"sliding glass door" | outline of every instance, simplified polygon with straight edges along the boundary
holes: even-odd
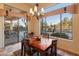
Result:
[[[18,32],[19,36],[19,41],[21,41],[25,36],[26,35],[27,35],[28,28],[28,24],[26,19],[25,18],[21,18],[18,20],[19,24],[18,28],[19,34]]]
[[[5,17],[4,26],[4,33],[5,39],[4,40],[5,46],[16,43],[20,41],[24,38],[24,34],[27,33],[27,20],[25,18],[19,17],[21,18],[11,19],[6,19]]]

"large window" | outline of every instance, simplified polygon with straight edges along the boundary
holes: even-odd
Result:
[[[4,28],[5,41],[4,39],[5,46],[8,45],[13,44],[22,40],[23,40],[25,32],[27,35],[28,27],[28,23],[27,19],[26,19],[22,17],[21,18],[9,19],[5,17]]]
[[[63,34],[64,32],[67,37],[65,38],[72,39],[72,20],[73,18],[72,17],[73,15],[69,13],[64,13],[62,14],[61,15],[61,25],[62,27],[61,26],[62,29],[61,31]]]
[[[63,38],[68,39],[72,39],[72,23],[73,15],[71,13],[63,12],[63,13],[52,15],[53,16],[44,17],[41,22],[41,33],[44,34],[49,34],[51,36]],[[68,11],[69,10],[65,9],[65,7],[71,6],[74,4],[72,3],[64,3],[60,4],[56,4],[53,6],[52,6],[45,8],[45,13],[57,10],[63,8],[64,8],[64,10],[64,11]],[[59,10],[59,12],[60,12],[60,11]]]
[[[18,29],[19,33],[19,41],[23,40],[24,36],[27,35],[28,27],[28,22],[25,18],[21,18],[17,21],[19,21],[19,31]]]
[[[72,19],[72,14],[68,13],[62,13],[64,14],[60,14],[52,16],[51,16],[44,18],[43,19],[41,23],[41,33],[44,34],[50,34],[48,35],[53,36],[67,39],[72,39],[72,21],[73,17]]]
[[[54,15],[56,16],[51,16],[44,18],[43,19],[43,26],[42,24],[43,28],[42,26],[43,30],[43,33],[48,33],[50,35],[53,33],[60,32],[60,15]]]

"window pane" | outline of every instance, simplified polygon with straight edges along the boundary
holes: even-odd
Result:
[[[63,13],[62,16],[62,33],[64,33],[67,37],[67,39],[72,39],[72,21],[73,17],[72,19],[72,14],[68,13]]]
[[[23,40],[24,37],[27,33],[27,24],[28,24],[26,19],[24,18],[20,18],[19,21],[19,41]]]
[[[44,19],[43,22],[43,30],[42,28],[43,33],[47,33],[47,34],[51,35],[55,33],[60,32],[60,15],[54,15],[56,16],[51,16],[44,18],[46,19],[42,18]]]
[[[49,16],[45,18],[43,18],[42,25],[41,29],[42,27],[41,32],[41,33],[45,33],[51,35],[49,36],[53,36],[67,39],[72,39],[72,20],[73,18],[72,17],[73,15],[69,13],[61,13],[63,14],[59,14],[52,16],[54,15],[50,16]],[[74,3],[65,3],[61,4],[56,4],[55,6],[51,6],[47,8],[45,8],[45,11],[46,13],[52,11],[62,8],[72,5]]]
[[[24,36],[24,33],[28,34],[26,33],[28,29],[28,24],[27,26],[28,23],[26,19],[24,18],[20,18],[10,19],[5,17],[4,26],[4,35],[5,35],[4,39],[5,37],[4,41],[5,45],[4,43],[5,46],[16,43],[22,40],[23,40]]]
[[[42,34],[50,34],[48,35],[53,36],[67,39],[72,39],[72,21],[73,17],[72,19],[72,14],[68,13],[62,13],[64,14],[60,14],[52,16],[50,16],[42,19],[44,20],[40,23],[42,24],[41,31]],[[60,17],[61,15],[61,19]]]

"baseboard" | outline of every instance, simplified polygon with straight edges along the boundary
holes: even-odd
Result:
[[[58,48],[58,49],[68,53],[73,55],[74,56],[79,56],[79,54],[71,52],[71,51],[66,50],[62,48]]]

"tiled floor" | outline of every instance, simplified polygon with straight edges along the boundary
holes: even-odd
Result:
[[[21,49],[21,43],[20,42],[12,45],[7,46],[3,49],[0,49],[0,56],[14,56],[13,52]],[[57,53],[62,55],[63,56],[73,56],[73,55],[66,52],[60,51],[62,50],[57,50]]]
[[[20,49],[21,48],[20,44],[21,46],[21,43],[17,43],[12,45],[7,46],[3,49],[0,49],[0,54],[1,56],[5,56],[6,54],[6,56],[13,55],[13,52]]]

